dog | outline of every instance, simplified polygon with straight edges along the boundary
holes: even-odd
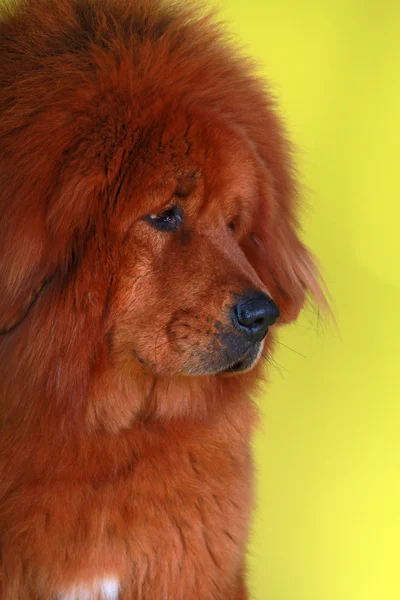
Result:
[[[257,424],[257,408],[251,399],[262,376],[262,357],[271,352],[277,328],[295,320],[309,293],[320,303],[325,302],[313,256],[300,240],[297,219],[298,194],[291,151],[271,96],[247,59],[228,42],[213,15],[186,4],[173,4],[159,0],[27,0],[2,8],[0,24],[0,600],[247,600],[245,553],[253,501],[251,435]]]

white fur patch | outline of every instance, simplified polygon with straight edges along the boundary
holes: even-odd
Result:
[[[58,595],[58,600],[118,600],[119,592],[119,584],[118,580],[111,578],[103,578],[95,581],[89,584],[80,584],[73,587],[67,591],[63,592]]]

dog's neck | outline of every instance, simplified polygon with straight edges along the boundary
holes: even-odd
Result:
[[[128,373],[121,371],[106,371],[93,379],[85,416],[85,424],[88,431],[104,430],[114,433],[128,429],[136,422],[148,423],[157,422],[165,424],[180,421],[188,423],[206,423],[222,411],[234,412],[240,406],[249,404],[261,367],[257,367],[254,371],[237,376],[212,375],[192,377],[188,376],[154,375],[144,367],[135,366]]]

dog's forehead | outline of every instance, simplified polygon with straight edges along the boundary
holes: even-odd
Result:
[[[228,129],[218,128],[215,134],[211,139],[209,148],[204,161],[201,173],[204,178],[204,195],[210,206],[214,208],[218,206],[229,210],[230,214],[236,212],[239,206],[246,204],[253,204],[257,196],[257,183],[254,157],[247,140]]]
[[[250,141],[243,130],[238,127],[226,122],[222,116],[206,111],[188,112],[181,115],[179,127],[175,124],[171,131],[164,137],[170,141],[171,157],[171,163],[175,165],[175,175],[177,182],[177,193],[188,194],[202,183],[205,192],[214,196],[224,195],[249,196],[254,189],[256,176],[256,156]]]
[[[243,131],[225,122],[221,116],[209,111],[189,110],[182,108],[178,117],[169,111],[160,114],[158,120],[148,129],[143,146],[138,149],[138,158],[132,168],[126,182],[128,197],[134,196],[137,209],[141,212],[162,210],[167,204],[179,203],[194,215],[198,212],[206,210],[209,214],[221,210],[231,213],[236,212],[238,205],[249,204],[253,205],[257,192],[256,162],[253,148]]]

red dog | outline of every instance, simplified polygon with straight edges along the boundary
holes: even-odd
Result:
[[[299,314],[307,290],[321,298],[312,262],[296,233],[296,193],[287,144],[269,98],[247,62],[226,45],[217,25],[191,8],[172,6],[157,0],[28,0],[1,13],[0,35],[0,600],[242,600],[247,597],[244,579],[244,558],[252,500],[251,435],[257,415],[250,398],[261,371],[259,355],[270,350],[274,322],[289,323]]]

